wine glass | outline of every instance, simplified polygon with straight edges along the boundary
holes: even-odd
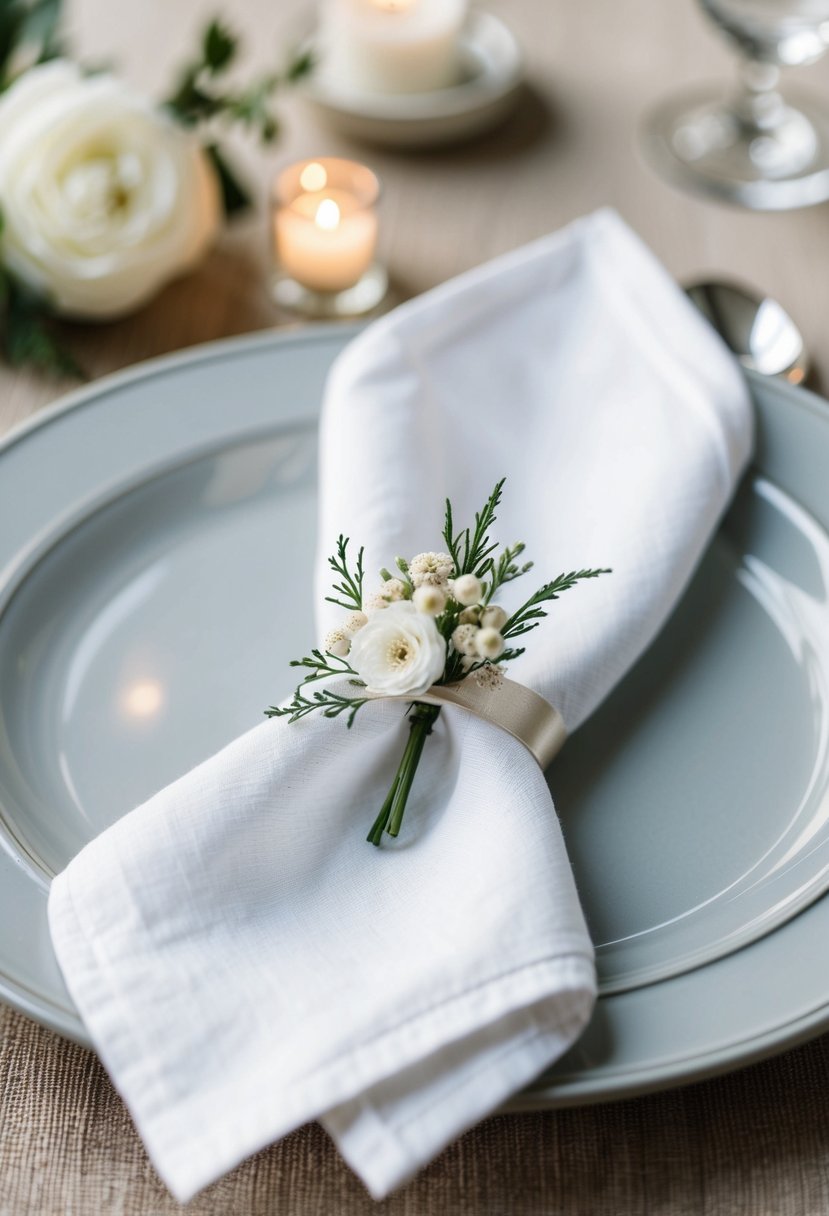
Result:
[[[663,103],[647,120],[644,143],[658,170],[676,182],[758,210],[778,210],[814,204],[829,199],[829,110],[810,100],[782,95],[777,86],[781,68],[810,64],[822,56],[829,45],[829,0],[699,0],[702,9],[737,46],[743,57],[738,87],[725,97],[710,89]]]

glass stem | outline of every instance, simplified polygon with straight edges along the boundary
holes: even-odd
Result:
[[[744,129],[750,132],[767,133],[780,125],[785,109],[785,104],[777,88],[780,72],[776,65],[752,59],[742,61],[740,76],[740,89],[733,108]]]

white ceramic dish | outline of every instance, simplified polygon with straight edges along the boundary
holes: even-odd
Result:
[[[339,132],[351,138],[397,147],[427,147],[468,139],[491,129],[506,118],[514,105],[524,75],[523,58],[516,39],[506,24],[491,14],[473,10],[464,32],[462,46],[464,77],[458,85],[449,88],[414,94],[381,94],[359,93],[326,79],[324,61],[302,88],[302,94],[323,121]]]
[[[249,726],[286,687],[286,659],[311,641],[310,573],[315,531],[315,420],[327,367],[352,331],[335,328],[238,340],[175,356],[94,385],[8,440],[0,454],[0,990],[7,1000],[80,1042],[85,1036],[55,967],[44,919],[48,880],[85,841],[160,786]],[[658,642],[591,722],[569,742],[550,777],[595,939],[605,993],[589,1031],[565,1061],[520,1101],[525,1105],[597,1100],[699,1076],[794,1042],[829,1023],[829,984],[818,965],[829,923],[829,898],[819,899],[827,878],[827,630],[829,409],[808,393],[754,379],[762,436],[757,462],[687,595]],[[292,604],[290,621],[278,615],[280,571],[290,566],[309,589],[306,601]]]

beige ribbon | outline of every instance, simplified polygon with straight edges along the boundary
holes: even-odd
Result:
[[[505,678],[497,688],[483,687],[471,676],[457,683],[443,686],[435,685],[419,696],[378,696],[377,699],[401,700],[411,703],[425,703],[440,706],[457,706],[504,729],[528,749],[542,769],[546,769],[561,748],[568,735],[561,714],[541,696],[525,686]]]

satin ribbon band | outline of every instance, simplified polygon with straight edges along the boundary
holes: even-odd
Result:
[[[410,695],[380,696],[376,698],[444,706],[457,706],[507,731],[528,749],[542,769],[546,769],[561,748],[568,735],[561,714],[541,696],[525,686],[505,678],[499,687],[493,688],[482,687],[472,676],[456,684],[442,686],[436,685],[416,697]]]

